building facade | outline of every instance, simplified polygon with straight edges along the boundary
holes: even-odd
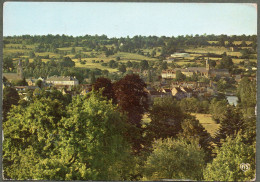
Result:
[[[176,71],[178,71],[178,70],[187,77],[191,77],[192,75],[196,74],[200,76],[211,77],[229,77],[230,75],[228,69],[212,69],[210,66],[209,59],[207,59],[206,62],[206,67],[189,67],[184,69],[178,68],[173,69],[163,70],[161,74],[161,77],[165,79],[171,79],[176,78]]]
[[[77,77],[63,76],[51,76],[53,77],[49,77],[46,79],[46,83],[50,85],[59,86],[57,85],[62,86],[74,86],[79,84],[79,81],[75,78]]]

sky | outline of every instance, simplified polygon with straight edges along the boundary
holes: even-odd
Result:
[[[33,35],[62,34],[75,36],[94,35],[106,35],[109,37],[122,37],[140,35],[147,36],[151,35],[160,36],[166,36],[214,34],[217,35],[223,34],[230,35],[250,35],[257,34],[257,11],[256,4],[244,3],[158,3],[104,2],[4,2],[3,13],[3,36],[22,35]]]

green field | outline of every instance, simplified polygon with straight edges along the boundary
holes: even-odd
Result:
[[[190,52],[201,53],[205,54],[208,53],[223,54],[224,52],[228,52],[228,49],[224,47],[219,47],[205,46],[206,47],[191,48],[185,49],[186,52]]]
[[[50,58],[54,57],[55,58],[59,58],[60,57],[59,54],[57,54],[50,52],[44,52],[42,53],[35,53],[36,56],[45,56],[49,55]]]
[[[117,72],[118,70],[119,69],[115,69],[103,66],[99,63],[92,63],[92,61],[88,60],[87,60],[86,64],[82,64],[76,59],[72,59],[75,63],[75,67],[88,68],[96,68],[98,69],[105,70],[105,69],[109,71],[110,72]],[[93,59],[92,57],[91,59]],[[85,60],[84,58],[83,60]]]
[[[146,57],[148,56],[141,55],[134,53],[123,52],[119,52],[115,54],[116,55],[110,56],[108,57],[111,58],[115,59],[116,57],[120,57],[120,60],[125,61],[142,61],[140,60],[155,61],[159,59],[154,58]]]
[[[219,128],[219,124],[215,124],[217,123],[212,119],[211,114],[204,114],[196,113],[192,113],[192,115],[196,117],[205,129],[209,132],[212,137],[213,137],[215,133],[218,129]]]
[[[196,117],[202,125],[212,137],[213,137],[215,133],[218,129],[220,124],[216,124],[216,122],[212,119],[211,114],[192,113],[192,115]],[[151,120],[146,113],[143,117],[142,122],[145,125],[151,122]]]

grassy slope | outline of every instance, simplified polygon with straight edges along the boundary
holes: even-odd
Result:
[[[192,115],[196,117],[202,125],[211,135],[212,136],[214,136],[215,133],[219,127],[219,124],[216,124],[214,120],[211,118],[211,114],[204,114],[196,113],[192,113]]]
[[[218,130],[219,126],[219,124],[216,124],[214,120],[211,118],[211,114],[192,113],[192,115],[196,117],[205,129],[209,132],[211,136],[214,136],[215,132]],[[146,113],[143,117],[142,121],[144,125],[148,124],[151,120]]]

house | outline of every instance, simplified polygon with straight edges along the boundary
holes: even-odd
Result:
[[[193,89],[197,87],[198,83],[196,82],[180,82],[176,81],[178,82],[172,82],[171,86],[172,88],[181,86],[184,87],[190,88]]]
[[[148,94],[148,98],[149,96],[152,101],[154,98],[158,98],[159,96],[159,98],[166,97],[166,94],[161,92],[155,91],[150,91]]]
[[[40,81],[45,82],[44,78],[40,77],[38,79],[32,78],[26,79],[26,81],[28,84],[28,86],[35,86],[35,85],[38,80],[42,80]]]
[[[170,57],[175,58],[182,58],[189,57],[191,56],[187,53],[175,53],[170,55],[172,56]]]
[[[75,78],[77,77],[65,76],[51,76],[53,77],[49,77],[46,79],[46,83],[50,85],[59,86],[74,86],[79,84],[79,81]]]
[[[155,99],[153,98],[160,98],[168,96],[164,93],[162,92],[160,92],[151,87],[146,87],[148,88],[145,88],[146,93],[147,92],[149,104],[150,103]]]
[[[171,89],[167,88],[161,88],[160,91],[161,92],[168,96],[172,96],[172,92]]]
[[[182,91],[180,87],[174,87],[172,90],[172,96],[176,98],[178,100],[180,100],[187,97],[187,94],[186,93]]]
[[[180,87],[181,91],[184,91],[182,92],[186,93],[186,97],[188,98],[192,97],[193,93],[193,90],[189,88],[185,87]]]
[[[20,95],[26,95],[26,91],[31,90],[33,91],[40,88],[37,86],[14,86],[14,87],[19,94]]]
[[[161,74],[162,78],[171,79],[177,78],[176,77],[176,71],[174,70],[163,70]]]

